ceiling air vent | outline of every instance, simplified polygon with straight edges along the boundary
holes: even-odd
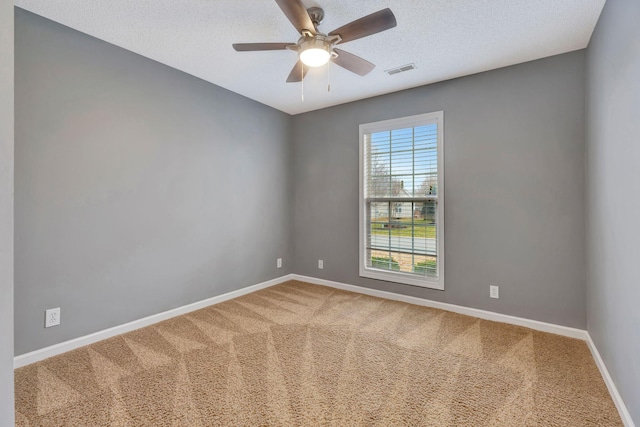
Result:
[[[411,70],[416,69],[416,68],[415,64],[411,63],[402,66],[386,70],[385,71],[387,74],[392,75]]]

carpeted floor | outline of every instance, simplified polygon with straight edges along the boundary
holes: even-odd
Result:
[[[289,282],[128,333],[16,370],[16,426],[254,426],[277,425],[395,426],[619,426],[623,425],[585,342],[438,310],[297,282]]]

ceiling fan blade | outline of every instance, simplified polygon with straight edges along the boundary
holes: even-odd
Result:
[[[289,75],[286,81],[287,83],[296,82],[300,82],[306,75],[309,69],[309,67],[305,65],[299,60],[298,60]]]
[[[337,57],[332,59],[332,62],[346,69],[347,70],[357,74],[363,76],[367,74],[375,68],[375,65],[367,61],[362,58],[342,50],[335,48],[334,47],[334,51],[339,55]]]
[[[236,43],[231,46],[237,51],[257,51],[278,50],[282,50],[286,49],[290,46],[297,46],[293,43]]]
[[[303,30],[307,30],[315,35],[316,33],[315,27],[305,7],[300,0],[275,0],[283,12],[301,35]]]
[[[340,43],[344,43],[390,29],[396,26],[397,24],[395,17],[390,9],[388,8],[379,11],[356,20],[341,27],[329,33],[329,36],[339,35],[342,39]]]

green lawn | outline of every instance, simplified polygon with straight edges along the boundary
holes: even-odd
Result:
[[[426,220],[416,219],[413,220],[414,229],[412,226],[412,219],[403,219],[401,220],[394,220],[394,223],[400,223],[406,228],[391,228],[391,236],[399,236],[412,237],[410,236],[425,238],[436,238],[436,229],[434,224],[430,223],[427,224]],[[390,232],[388,228],[384,228],[384,224],[372,224],[372,234],[381,234],[386,235]]]

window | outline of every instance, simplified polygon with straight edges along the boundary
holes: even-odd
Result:
[[[360,276],[365,277],[444,290],[443,187],[443,111],[360,125]]]

